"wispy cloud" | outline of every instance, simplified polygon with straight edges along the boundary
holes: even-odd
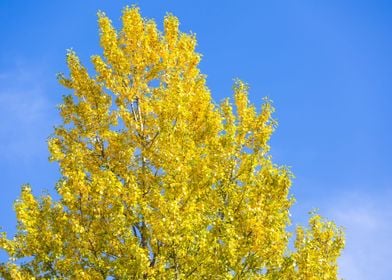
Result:
[[[47,97],[47,90],[45,87],[45,79],[40,71],[36,68],[20,65],[8,71],[0,73],[0,154],[3,160],[12,161],[12,160],[25,161],[31,160],[36,156],[45,151],[45,140],[48,135],[53,124],[53,105]]]
[[[363,191],[355,193],[349,193],[341,196],[338,202],[331,205],[328,217],[334,219],[336,223],[343,226],[346,232],[346,247],[340,260],[340,274],[344,279],[363,280],[367,279],[382,280],[390,279],[390,261],[392,258],[392,206],[390,202],[392,195],[390,191],[380,189],[376,196],[375,191],[369,192]]]

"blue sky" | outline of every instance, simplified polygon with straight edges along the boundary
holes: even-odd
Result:
[[[89,56],[99,52],[96,12],[103,9],[118,27],[122,8],[126,5],[139,4],[144,17],[156,19],[160,26],[166,12],[171,12],[180,18],[182,31],[197,33],[198,51],[203,54],[201,69],[208,77],[208,84],[216,101],[231,95],[233,79],[237,77],[249,83],[251,100],[259,106],[263,96],[269,96],[274,102],[279,126],[271,141],[271,152],[275,162],[290,166],[296,177],[291,190],[298,200],[292,210],[294,224],[306,222],[308,211],[317,208],[319,212],[346,228],[347,246],[340,261],[342,278],[351,279],[390,279],[389,263],[392,258],[392,205],[392,132],[391,128],[392,112],[392,2],[387,0],[305,1],[138,1],[28,1],[0,0],[0,27],[1,33],[0,56],[0,224],[9,234],[14,232],[15,221],[12,205],[24,183],[30,183],[37,195],[46,190],[52,192],[59,175],[56,164],[47,162],[46,140],[60,120],[56,108],[66,91],[56,83],[55,74],[66,70],[65,61],[66,49],[73,48],[87,65]]]

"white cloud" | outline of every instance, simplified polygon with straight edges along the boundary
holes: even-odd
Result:
[[[346,236],[346,247],[340,259],[340,274],[344,279],[363,280],[367,279],[382,280],[390,279],[390,261],[392,258],[392,206],[390,203],[392,197],[390,192],[381,189],[378,194],[374,195],[374,190],[371,192],[366,192],[345,194],[341,196],[338,202],[331,205],[328,217],[332,219],[345,228]]]
[[[50,133],[53,124],[54,106],[47,97],[47,93],[45,87],[45,78],[37,68],[19,66],[5,73],[0,73],[0,154],[2,159],[9,161],[15,160],[20,161],[30,161],[43,152],[46,152],[46,145],[45,140]]]

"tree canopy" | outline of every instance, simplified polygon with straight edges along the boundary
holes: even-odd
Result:
[[[74,51],[69,51],[67,55],[68,74],[59,74],[58,79],[71,93],[65,96],[59,108],[64,123],[57,127],[48,142],[52,161],[58,162],[62,176],[55,187],[60,199],[56,200],[49,195],[34,196],[29,186],[22,187],[21,195],[15,204],[18,225],[16,235],[9,239],[4,232],[0,238],[0,248],[8,253],[10,261],[0,264],[0,276],[6,279],[337,279],[337,260],[344,245],[343,232],[332,222],[326,221],[317,214],[311,215],[308,228],[298,227],[292,245],[287,227],[290,223],[289,212],[293,199],[289,193],[292,176],[289,170],[272,162],[268,142],[277,124],[272,117],[273,109],[270,100],[265,100],[258,111],[248,100],[248,86],[240,81],[235,81],[233,104],[228,98],[220,104],[213,103],[205,78],[198,68],[201,56],[195,51],[196,39],[194,35],[180,32],[178,19],[172,15],[165,16],[163,33],[158,31],[155,21],[143,19],[137,7],[123,9],[121,30],[116,30],[105,13],[99,13],[100,43],[104,54],[91,56],[95,71],[90,75]]]

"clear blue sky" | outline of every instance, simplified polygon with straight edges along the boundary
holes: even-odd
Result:
[[[118,27],[122,7],[138,3],[144,16],[158,21],[160,25],[166,12],[171,12],[180,18],[182,30],[196,32],[198,40],[198,51],[203,54],[202,71],[208,75],[208,84],[216,101],[231,95],[233,79],[238,77],[250,84],[252,101],[260,106],[262,97],[269,96],[274,102],[279,126],[272,139],[272,155],[277,163],[291,166],[296,176],[292,190],[298,201],[292,211],[294,223],[305,223],[309,209],[319,208],[319,212],[346,228],[347,236],[347,247],[340,261],[341,275],[347,279],[390,279],[390,261],[392,257],[392,163],[392,32],[392,1],[349,0],[299,1],[136,1],[30,1],[0,0],[0,191],[0,223],[5,231],[13,234],[15,223],[12,205],[24,183],[30,183],[37,195],[46,189],[51,193],[59,176],[56,164],[47,162],[46,140],[55,125],[60,123],[56,108],[66,91],[57,84],[54,74],[65,70],[65,49],[73,48],[88,66],[89,55],[99,53],[96,10],[104,10]]]

